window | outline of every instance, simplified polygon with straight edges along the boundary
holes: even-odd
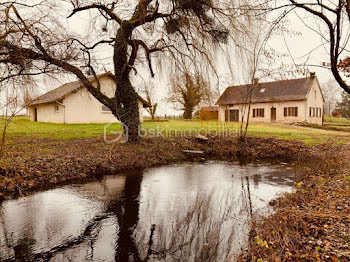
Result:
[[[285,107],[284,110],[284,117],[293,116],[297,117],[298,115],[298,107]]]
[[[239,120],[239,110],[229,110],[229,121],[238,122]]]
[[[253,115],[254,119],[256,117],[264,117],[264,110],[263,108],[259,108],[257,109],[253,109]]]
[[[322,109],[320,108],[316,108],[316,117],[321,117],[322,115]]]
[[[102,106],[102,112],[111,112],[111,111],[107,106],[103,105]]]
[[[55,107],[56,112],[59,112],[59,106],[57,104]]]
[[[310,107],[309,110],[309,116],[311,117],[315,117],[315,108],[314,107]]]

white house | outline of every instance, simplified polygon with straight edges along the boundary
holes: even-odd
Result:
[[[249,94],[251,94],[251,104],[249,120],[253,122],[260,122],[269,123],[273,122],[286,123],[293,123],[304,122],[312,124],[323,125],[324,101],[322,92],[317,78],[315,74],[311,74],[311,76],[306,78],[260,83],[256,83],[253,85],[245,85],[228,87],[217,102],[219,109],[219,121],[239,121],[243,118],[247,121]]]
[[[30,116],[31,121],[55,123],[65,123],[69,124],[84,123],[109,123],[117,120],[108,108],[101,103],[82,85],[80,81],[76,81],[65,84],[33,100],[27,108]],[[108,72],[98,76],[102,92],[109,97],[114,97],[116,85],[112,78],[113,76],[112,72]],[[148,103],[139,96],[139,109],[140,121],[143,122],[143,108],[148,107]],[[90,77],[90,81],[95,85],[94,77]]]

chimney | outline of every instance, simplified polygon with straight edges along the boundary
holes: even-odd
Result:
[[[310,72],[310,78],[315,77],[316,77],[316,73],[314,72]]]
[[[253,81],[253,85],[257,85],[259,83],[259,79],[258,78],[254,78]]]

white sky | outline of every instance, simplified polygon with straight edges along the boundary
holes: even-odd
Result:
[[[298,10],[299,19],[295,14],[290,14],[289,19],[288,28],[297,34],[275,37],[271,40],[269,46],[282,53],[291,53],[289,57],[284,59],[286,63],[304,64],[308,60],[307,64],[321,66],[323,62],[329,62],[329,57],[328,50],[323,47],[316,49],[307,59],[306,55],[322,43],[321,36],[305,26],[305,23],[312,27],[317,29],[318,23],[315,19],[301,10]],[[183,113],[175,110],[173,105],[165,102],[169,95],[168,88],[168,81],[166,76],[172,73],[163,69],[161,73],[155,69],[156,77],[152,80],[147,70],[140,70],[138,77],[134,80],[136,90],[144,82],[152,81],[154,83],[156,96],[158,103],[158,110],[157,115],[161,116],[168,115],[181,114]],[[229,73],[224,71],[227,65],[218,60],[220,81],[219,86],[221,93],[228,85],[241,84],[245,81],[238,75],[233,83],[224,76]],[[74,17],[68,20],[68,24],[70,28],[79,33],[87,30],[89,25],[86,14]],[[310,72],[315,72],[321,84],[330,79],[334,79],[330,70],[321,67],[309,66]],[[63,78],[58,81],[52,81],[50,85],[47,81],[38,84],[42,87],[41,93],[48,91],[74,79]],[[113,71],[112,62],[112,50],[106,46],[100,51],[106,58],[106,62],[105,67],[109,70]],[[304,77],[302,74],[294,77]],[[328,37],[326,30],[325,36]],[[241,67],[238,63],[236,66]]]

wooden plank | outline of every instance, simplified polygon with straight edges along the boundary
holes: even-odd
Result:
[[[204,154],[204,151],[189,150],[183,150],[183,153],[200,154]]]

